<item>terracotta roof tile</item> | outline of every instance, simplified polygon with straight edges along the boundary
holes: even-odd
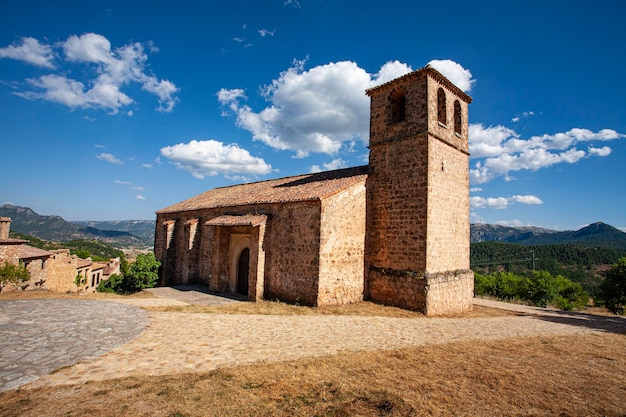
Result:
[[[472,97],[467,94],[449,80],[434,68],[429,65],[414,71],[382,84],[366,90],[366,95],[371,96],[372,93],[380,89],[381,90],[386,89],[399,84],[408,79],[414,79],[422,77],[428,74],[457,94],[461,98],[469,104],[472,102]]]
[[[22,245],[20,249],[20,253],[19,257],[22,259],[39,258],[52,256],[53,254],[52,252],[26,245]]]
[[[232,215],[225,215],[214,218],[204,223],[208,225],[219,226],[256,226],[262,223],[267,220],[267,215],[257,215],[249,214],[240,216]]]
[[[213,189],[181,202],[157,211],[157,214],[213,208],[228,207],[261,204],[321,200],[331,196],[367,178],[369,166],[360,166],[352,168],[301,175]]]
[[[104,269],[107,265],[103,263],[98,263],[94,262],[92,265],[92,271],[94,271],[100,269]]]
[[[92,262],[90,261],[85,260],[81,258],[78,258],[77,263],[77,268],[83,268],[92,265]]]
[[[2,238],[4,239],[0,239],[0,245],[12,245],[23,244],[29,242],[26,240],[10,238]]]

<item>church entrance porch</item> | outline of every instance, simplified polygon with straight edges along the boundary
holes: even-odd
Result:
[[[253,301],[262,299],[264,290],[265,251],[263,249],[263,241],[267,216],[263,215],[224,215],[205,222],[212,230],[214,244],[211,248],[211,254],[212,272],[209,287],[214,290],[240,294]]]

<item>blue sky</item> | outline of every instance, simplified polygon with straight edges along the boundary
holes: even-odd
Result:
[[[470,108],[471,221],[512,225],[532,225],[568,231],[599,220],[626,230],[626,148],[625,27],[626,3],[619,1],[449,1],[444,3],[412,1],[270,0],[182,2],[140,1],[46,2],[4,1],[0,10],[0,202],[29,207],[42,214],[57,214],[69,220],[153,219],[155,211],[215,187],[364,164],[367,160],[369,102],[364,89],[431,63],[474,98]]]

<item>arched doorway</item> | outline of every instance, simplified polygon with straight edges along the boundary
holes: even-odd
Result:
[[[248,294],[249,268],[250,251],[249,248],[244,248],[239,256],[237,267],[237,293],[247,296]]]

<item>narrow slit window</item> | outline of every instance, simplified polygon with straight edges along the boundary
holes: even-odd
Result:
[[[390,119],[391,123],[397,123],[402,121],[406,119],[406,96],[404,90],[398,89],[391,93],[390,97],[391,115]]]
[[[458,100],[456,100],[454,104],[454,132],[460,135],[462,134],[462,119],[461,108],[460,104]]]
[[[440,123],[444,125],[447,125],[446,101],[446,96],[444,90],[441,88],[439,88],[437,94],[437,112],[439,124]]]

